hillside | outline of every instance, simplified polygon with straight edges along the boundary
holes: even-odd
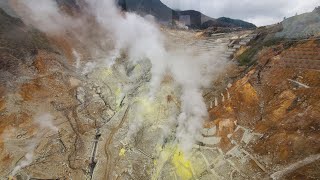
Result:
[[[246,29],[251,28],[255,28],[256,26],[250,23],[244,21],[227,18],[224,17],[216,19],[203,14],[200,12],[193,10],[189,10],[183,11],[173,10],[168,7],[159,0],[118,0],[118,4],[123,10],[136,12],[142,15],[150,14],[157,18],[160,22],[165,23],[172,23],[175,21],[181,22],[191,28],[200,29],[205,29],[211,27],[240,27]]]
[[[282,27],[282,31],[276,34],[277,37],[282,38],[307,38],[312,36],[316,37],[320,37],[320,16],[319,7],[314,10],[314,11],[291,17],[286,19],[281,23]]]

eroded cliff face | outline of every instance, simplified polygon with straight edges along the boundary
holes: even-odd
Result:
[[[319,40],[309,40],[307,41],[298,42],[289,49],[284,49],[281,44],[270,48],[265,48],[259,52],[257,65],[253,66],[249,71],[231,85],[224,93],[226,100],[217,106],[209,110],[211,117],[211,121],[206,125],[209,127],[217,127],[217,135],[221,140],[217,147],[227,154],[237,149],[244,149],[258,161],[251,163],[258,171],[266,176],[270,175],[274,178],[285,179],[317,179],[319,173],[315,170],[319,163],[319,117],[320,113],[319,104],[319,87],[320,83],[319,60],[320,56],[319,51]],[[282,173],[274,173],[279,170]]]

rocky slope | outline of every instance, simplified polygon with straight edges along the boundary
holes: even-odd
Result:
[[[115,60],[115,65],[96,65],[105,58],[95,56],[89,49],[96,39],[97,30],[87,33],[86,44],[82,44],[73,34],[63,33],[51,36],[24,24],[21,20],[8,16],[4,11],[0,11],[0,83],[0,178],[5,179],[168,179],[319,179],[320,145],[319,139],[320,121],[320,73],[320,44],[318,39],[270,41],[276,32],[271,30],[235,32],[208,37],[202,37],[193,32],[164,29],[162,31],[172,43],[167,48],[181,47],[194,49],[197,54],[208,53],[217,58],[249,59],[242,68],[235,63],[213,83],[212,88],[202,90],[210,115],[197,139],[190,156],[186,156],[175,144],[175,129],[167,125],[175,123],[169,118],[178,116],[181,104],[178,97],[180,92],[169,75],[164,78],[154,101],[146,98],[151,75],[150,71],[151,65],[149,61],[140,61],[135,64],[129,62],[125,53]],[[139,116],[143,116],[146,121],[139,121]],[[221,57],[216,56],[217,51],[222,52]],[[106,49],[108,45],[97,48]]]
[[[310,12],[295,16],[285,19],[281,24],[283,28],[282,31],[276,34],[277,37],[288,38],[308,38],[313,36],[314,37],[318,37],[320,36],[319,31],[320,33],[320,15],[319,10],[316,9],[312,12]]]
[[[282,43],[269,48],[263,48],[258,54],[258,60],[256,65],[252,67],[240,78],[232,83],[218,98],[219,104],[215,107],[209,110],[211,114],[211,121],[209,121],[207,127],[217,127],[216,136],[221,138],[220,143],[216,145],[219,148],[227,155],[238,156],[231,153],[244,152],[239,158],[245,158],[247,155],[252,164],[256,169],[255,175],[251,178],[258,179],[259,176],[265,177],[269,176],[274,179],[318,179],[319,176],[317,168],[319,163],[319,118],[320,114],[319,103],[319,58],[319,41],[313,40],[303,42],[299,42],[288,49],[284,49]],[[245,174],[244,170],[240,169],[243,173]]]

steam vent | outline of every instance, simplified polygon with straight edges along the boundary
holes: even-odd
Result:
[[[233,2],[225,1],[214,3],[210,0],[196,1],[146,0],[0,0],[0,180],[320,180],[320,23],[319,2],[297,0],[281,3],[270,0]]]

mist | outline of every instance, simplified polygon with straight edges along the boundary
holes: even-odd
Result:
[[[49,131],[50,132],[57,133],[59,128],[55,126],[53,122],[54,117],[49,113],[40,113],[34,117],[34,125],[38,126],[35,136],[26,142],[25,152],[26,150],[27,152],[20,162],[16,165],[11,173],[11,176],[15,176],[17,172],[21,170],[22,168],[26,167],[32,163],[34,159],[34,151],[36,150],[37,146],[40,142],[43,135]]]
[[[173,77],[175,85],[181,89],[180,102],[181,100],[181,108],[179,117],[168,117],[176,119],[176,139],[181,149],[186,152],[190,152],[195,141],[195,134],[199,133],[204,121],[207,117],[207,108],[204,102],[201,89],[205,87],[209,87],[211,82],[222,72],[228,63],[226,59],[220,56],[224,49],[218,49],[214,52],[197,56],[191,49],[187,51],[183,48],[169,49],[166,48],[166,38],[153,18],[149,16],[143,17],[133,13],[127,12],[121,12],[115,5],[113,0],[85,0],[89,6],[88,11],[95,19],[104,32],[104,36],[98,36],[102,40],[98,43],[113,43],[113,50],[108,52],[111,56],[106,57],[104,61],[105,65],[112,66],[115,58],[119,57],[122,51],[126,52],[129,61],[136,63],[141,60],[148,59],[152,65],[151,71],[152,77],[150,83],[150,91],[148,98],[152,102],[161,85],[161,82],[165,74],[169,72]],[[38,28],[45,33],[56,34],[79,27],[85,26],[84,21],[78,18],[73,18],[61,12],[54,0],[29,0],[27,1],[18,1],[17,7],[25,8],[19,13],[24,16],[24,20],[28,23]],[[130,122],[128,135],[133,136],[142,127],[143,117],[137,113],[136,121]],[[77,58],[76,67],[80,68],[80,56],[75,49],[73,55]],[[85,71],[91,71],[96,66],[94,62],[89,62],[90,63],[85,69]]]
[[[13,0],[11,2],[12,6],[18,14],[23,20],[27,25],[32,25],[42,31],[48,33],[52,34],[61,33],[72,27],[78,26],[78,20],[66,15],[61,13],[56,2],[52,0],[40,0],[42,1],[34,0]]]

